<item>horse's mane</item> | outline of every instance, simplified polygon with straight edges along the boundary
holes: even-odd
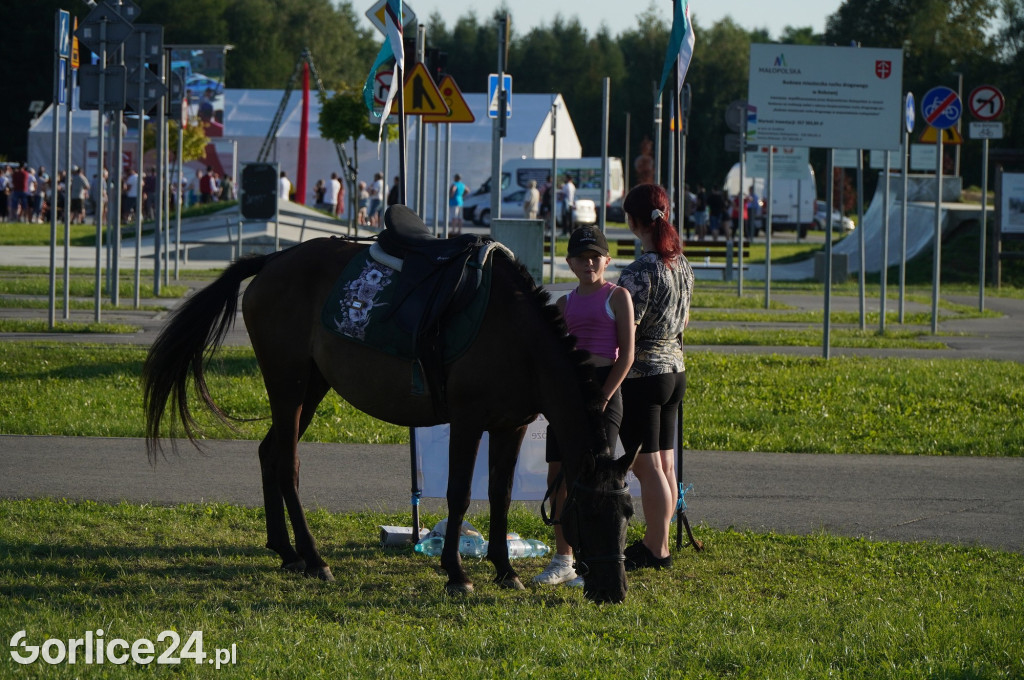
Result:
[[[514,279],[522,293],[535,304],[540,311],[542,319],[552,330],[560,350],[564,353],[573,369],[587,405],[587,415],[596,431],[600,433],[599,439],[603,440],[604,429],[602,419],[603,394],[595,379],[595,367],[586,360],[591,356],[589,352],[576,348],[576,337],[569,333],[562,314],[553,302],[550,292],[537,284],[523,263],[517,259],[511,262],[516,275]],[[600,455],[601,451],[595,451],[595,456]]]

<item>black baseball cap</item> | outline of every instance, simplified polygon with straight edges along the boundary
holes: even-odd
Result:
[[[570,237],[568,248],[568,256],[573,257],[578,256],[587,251],[593,251],[605,256],[609,256],[609,247],[605,235],[598,229],[587,227],[581,227],[573,232]]]

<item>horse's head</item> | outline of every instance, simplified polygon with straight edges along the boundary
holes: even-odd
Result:
[[[616,460],[607,455],[594,459],[593,467],[588,466],[567,488],[568,496],[560,515],[560,521],[565,538],[573,548],[577,573],[583,576],[585,596],[592,601],[620,603],[625,599],[627,588],[624,551],[627,525],[634,512],[628,486],[625,482],[625,477],[633,458],[628,456]]]

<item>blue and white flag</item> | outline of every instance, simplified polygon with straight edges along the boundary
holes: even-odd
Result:
[[[659,87],[659,92],[664,90],[667,81],[673,65],[678,65],[677,92],[682,89],[686,72],[692,58],[695,39],[688,6],[688,0],[676,0],[674,17],[662,75]]]
[[[388,94],[380,118],[379,141],[383,133],[384,122],[389,116],[393,100],[402,84],[402,79],[399,74],[404,74],[404,50],[402,20],[402,0],[387,0],[384,19],[385,31],[385,40],[370,71],[363,89],[364,102],[371,113],[376,117],[374,102],[375,79],[378,69],[391,59],[395,59],[395,67]]]

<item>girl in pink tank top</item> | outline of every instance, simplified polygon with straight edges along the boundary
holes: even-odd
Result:
[[[602,232],[596,228],[584,227],[574,231],[570,238],[567,261],[579,282],[575,290],[557,300],[556,304],[565,319],[568,330],[576,339],[576,347],[591,352],[589,362],[596,367],[596,378],[601,386],[606,436],[609,446],[615,447],[622,416],[622,402],[619,388],[633,363],[634,349],[634,314],[632,298],[627,290],[604,280],[605,271],[610,262],[607,240]],[[538,583],[552,585],[563,583],[582,586],[582,579],[577,576],[573,567],[571,548],[565,539],[560,524],[554,527],[556,552],[547,568],[533,579]],[[548,480],[549,486],[557,476],[561,466],[558,445],[552,430],[548,427],[546,457],[549,464]],[[563,483],[555,492],[555,507],[562,508],[565,502],[566,491]]]

